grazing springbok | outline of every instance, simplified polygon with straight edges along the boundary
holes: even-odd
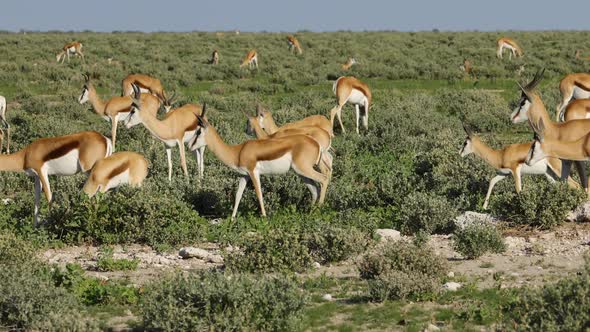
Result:
[[[522,94],[517,106],[510,116],[513,123],[520,123],[528,120],[529,125],[534,129],[537,128],[537,125],[542,119],[545,124],[545,136],[551,140],[570,141],[574,141],[586,135],[590,132],[590,120],[574,120],[566,122],[553,122],[547,112],[541,99],[533,90],[541,80],[545,69],[541,69],[536,74],[533,80],[524,87],[520,86]],[[583,163],[579,161],[574,161],[580,177],[581,183],[586,191],[588,187],[588,181],[585,168]],[[570,172],[572,161],[568,160],[562,159],[562,172],[561,177],[563,181],[568,177]]]
[[[298,54],[302,54],[302,49],[300,44],[297,38],[292,35],[288,35],[290,36],[287,36],[287,40],[289,47],[289,51],[293,52],[297,52]]]
[[[139,87],[142,93],[150,93],[156,96],[163,104],[167,99],[163,87],[159,79],[154,78],[147,75],[141,74],[130,74],[122,80],[122,96],[132,95],[134,92],[132,85],[135,84]]]
[[[219,52],[215,49],[212,53],[211,59],[210,60],[210,64],[214,65],[218,65],[219,63]]]
[[[496,53],[497,57],[501,59],[503,58],[503,52],[504,48],[505,48],[509,49],[510,53],[509,54],[509,60],[511,60],[513,55],[516,57],[522,57],[524,54],[522,49],[513,39],[505,37],[504,37],[497,40],[497,44]]]
[[[116,149],[116,139],[118,123],[126,118],[131,110],[132,102],[131,96],[117,96],[112,98],[105,102],[98,95],[95,88],[88,75],[84,75],[85,81],[82,92],[78,99],[79,103],[82,104],[90,102],[95,112],[104,119],[110,122],[112,127],[111,132],[113,151]],[[158,98],[148,93],[142,93],[141,98],[146,112],[149,112],[155,116],[160,106],[160,102]]]
[[[318,127],[322,129],[328,133],[330,137],[334,137],[331,122],[325,116],[321,115],[313,115],[305,118],[301,120],[285,124],[280,127],[277,126],[270,111],[266,110],[259,104],[257,106],[257,111],[256,115],[260,126],[267,134],[272,135],[278,131],[287,129],[314,126]]]
[[[372,95],[368,85],[351,76],[342,76],[335,81],[333,85],[333,91],[336,96],[338,105],[330,111],[330,120],[333,127],[334,123],[334,119],[336,115],[342,131],[345,134],[345,130],[341,118],[342,109],[347,102],[354,105],[356,113],[356,131],[359,135],[359,119],[362,119],[363,125],[366,131],[368,128],[368,122],[369,110],[372,100]]]
[[[590,119],[590,99],[577,99],[570,102],[567,106],[562,114],[560,121],[567,121],[581,119]]]
[[[57,62],[60,63],[60,59],[63,64],[67,56],[68,63],[70,60],[70,55],[75,55],[80,56],[84,63],[85,61],[84,55],[82,52],[82,43],[75,41],[74,41],[63,46],[62,51],[56,55]]]
[[[307,135],[315,139],[320,145],[322,149],[322,161],[319,165],[320,172],[326,175],[330,180],[332,172],[333,158],[330,152],[332,136],[325,130],[315,125],[286,128],[280,128],[272,134],[268,134],[261,126],[258,116],[249,116],[247,113],[243,112],[247,118],[246,127],[246,133],[249,135],[254,135],[259,139],[278,138],[295,135]]]
[[[302,178],[312,195],[312,205],[316,202],[319,192],[319,205],[324,202],[326,192],[329,179],[324,175],[313,169],[322,160],[322,148],[317,141],[306,135],[296,135],[278,138],[259,140],[251,140],[235,145],[227,145],[206,118],[206,105],[204,105],[202,115],[198,115],[198,128],[190,146],[192,150],[208,146],[218,159],[241,175],[236,193],[234,206],[232,214],[232,220],[236,217],[238,207],[248,180],[252,181],[260,206],[262,216],[266,216],[260,180],[260,175],[271,174],[286,174],[291,168]]]
[[[253,49],[249,51],[243,59],[241,64],[240,67],[241,68],[247,65],[251,69],[254,65],[257,69],[258,67],[258,58],[257,51]]]
[[[590,98],[590,74],[584,73],[576,73],[572,74],[568,74],[560,81],[559,88],[561,95],[561,101],[557,107],[557,116],[556,120],[562,119],[563,117],[562,113],[572,98],[579,99],[583,99]]]
[[[575,55],[575,59],[580,60],[590,60],[590,56],[581,56],[581,50],[577,49],[579,50],[576,50]]]
[[[96,162],[84,186],[83,190],[89,197],[93,197],[98,192],[104,193],[123,184],[128,184],[134,187],[140,187],[147,175],[148,171],[148,162],[142,155],[134,152],[118,152]]]
[[[6,115],[7,107],[7,103],[5,97],[1,96],[0,97],[0,119],[2,123],[0,125],[0,154],[2,153],[2,149],[4,137],[4,129],[6,130],[7,136],[7,144],[6,151],[9,155],[10,153],[10,129],[11,131],[10,125],[7,120]]]
[[[35,198],[34,221],[37,226],[39,221],[39,213],[40,193],[43,189],[47,202],[52,203],[52,194],[49,182],[48,176],[53,175],[67,176],[89,171],[100,160],[111,155],[112,149],[111,140],[95,131],[86,131],[64,136],[38,139],[16,153],[5,155],[0,155],[0,171],[9,171],[24,172],[35,179]]]
[[[483,209],[487,209],[490,197],[493,189],[496,184],[510,175],[514,177],[516,192],[519,193],[522,189],[521,174],[545,175],[550,182],[555,182],[559,177],[561,173],[561,161],[555,158],[551,158],[535,163],[530,166],[524,163],[532,143],[511,144],[501,149],[494,149],[486,145],[478,136],[473,134],[468,128],[464,127],[467,137],[460,151],[461,158],[473,153],[491,166],[496,169],[497,175],[490,180],[488,190],[483,205]],[[575,188],[579,187],[577,183],[568,177],[568,184]]]
[[[167,113],[161,121],[153,113],[146,109],[140,97],[140,90],[138,86],[133,84],[134,94],[131,99],[133,102],[131,111],[125,120],[125,125],[129,128],[141,122],[147,130],[156,138],[165,144],[168,166],[168,180],[171,181],[172,177],[172,164],[171,153],[173,147],[178,146],[180,155],[181,167],[188,181],[188,173],[185,155],[185,143],[189,142],[195,134],[195,130],[197,127],[197,121],[196,116],[201,114],[201,107],[197,105],[187,104],[179,108],[177,108]],[[204,157],[205,147],[193,151],[197,160],[197,165],[199,178],[203,178],[204,174]]]
[[[350,67],[358,63],[355,59],[351,57],[351,58],[348,59],[347,62],[341,65],[341,69],[346,71],[350,69]]]

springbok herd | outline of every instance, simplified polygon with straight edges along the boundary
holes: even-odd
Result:
[[[367,131],[369,110],[372,103],[372,95],[368,85],[351,76],[340,77],[332,84],[337,103],[329,112],[330,119],[323,115],[314,115],[279,127],[274,121],[271,112],[258,105],[255,116],[246,115],[246,132],[257,137],[236,145],[227,145],[207,118],[207,105],[187,104],[173,109],[175,93],[169,97],[159,79],[141,74],[130,74],[122,80],[122,94],[104,101],[98,94],[91,79],[87,74],[78,101],[81,105],[89,101],[95,113],[111,123],[112,130],[109,138],[95,131],[86,131],[58,137],[43,138],[34,141],[18,152],[10,153],[10,126],[6,118],[6,99],[0,95],[0,153],[6,129],[7,139],[6,154],[0,156],[0,171],[22,171],[34,178],[35,199],[34,220],[36,226],[39,222],[40,195],[42,190],[48,202],[53,201],[48,175],[72,175],[82,172],[91,172],[82,190],[90,197],[122,185],[141,186],[148,173],[148,163],[144,156],[135,152],[115,152],[118,122],[122,122],[128,129],[141,123],[154,137],[164,143],[168,165],[168,181],[172,178],[172,148],[178,146],[183,174],[188,178],[185,143],[196,158],[199,179],[204,177],[204,153],[207,146],[219,160],[240,175],[231,218],[236,217],[239,204],[248,181],[252,182],[258,199],[262,216],[266,214],[259,176],[266,174],[285,174],[291,169],[300,176],[312,194],[312,204],[324,202],[332,174],[333,159],[331,145],[335,117],[342,133],[346,132],[341,117],[342,109],[347,103],[354,106],[356,117],[356,131],[359,135],[359,121]],[[467,137],[460,152],[462,156],[474,153],[497,169],[497,176],[491,180],[484,204],[486,209],[493,186],[510,174],[514,176],[517,192],[521,191],[521,174],[544,174],[552,181],[559,177],[575,187],[580,186],[569,177],[571,163],[575,164],[580,174],[582,186],[588,190],[588,181],[582,162],[590,158],[590,98],[590,80],[590,74],[571,74],[562,79],[560,86],[562,100],[557,109],[557,122],[552,121],[539,96],[533,91],[544,75],[541,69],[532,81],[522,88],[522,96],[511,117],[513,123],[528,121],[536,134],[532,143],[514,144],[498,150],[488,147],[466,127]],[[523,50],[510,37],[497,40],[497,56],[501,59],[504,49],[510,50],[510,58],[523,56]],[[58,62],[70,61],[70,55],[78,56],[85,62],[80,41],[65,44],[56,58]],[[258,52],[250,49],[239,67],[258,68]],[[286,38],[290,51],[300,55],[303,51],[297,38],[291,35]],[[213,50],[210,65],[219,65],[220,57],[218,50]],[[474,75],[471,63],[465,58],[463,68],[466,73]],[[345,71],[358,62],[351,57],[341,68]],[[164,114],[157,116],[161,108]]]

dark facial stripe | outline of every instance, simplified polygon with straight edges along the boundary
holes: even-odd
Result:
[[[74,149],[77,149],[79,146],[79,141],[75,140],[74,140],[63,145],[51,151],[45,156],[42,158],[43,162],[46,162],[50,160],[56,159],[65,155]]]
[[[108,178],[111,179],[116,176],[122,173],[129,168],[129,161],[126,161],[114,169],[108,174]]]

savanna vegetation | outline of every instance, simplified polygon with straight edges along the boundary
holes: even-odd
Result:
[[[236,221],[229,219],[238,177],[208,151],[205,157],[205,178],[198,180],[195,157],[188,155],[189,178],[182,174],[177,149],[173,149],[174,178],[168,183],[165,149],[142,125],[129,129],[119,126],[116,150],[141,152],[149,162],[149,175],[141,189],[126,187],[89,199],[81,191],[87,175],[50,178],[55,197],[51,207],[42,199],[42,227],[33,227],[33,183],[25,174],[0,172],[0,329],[63,330],[65,325],[76,330],[106,329],[97,312],[131,310],[138,317],[136,329],[173,330],[302,330],[331,325],[329,319],[347,309],[353,329],[382,329],[408,318],[407,330],[420,330],[429,319],[414,301],[434,303],[433,315],[458,330],[490,325],[529,330],[580,330],[590,325],[587,315],[588,272],[538,290],[480,289],[471,285],[454,294],[439,292],[446,279],[447,262],[426,245],[429,234],[453,234],[455,249],[467,258],[505,250],[499,230],[487,224],[455,230],[454,218],[465,211],[480,211],[493,169],[473,155],[462,159],[458,151],[465,138],[462,123],[470,124],[491,147],[532,140],[532,132],[527,125],[511,125],[509,115],[520,93],[514,81],[528,81],[540,66],[547,70],[538,90],[550,113],[560,100],[556,82],[567,73],[588,71],[589,62],[574,59],[575,49],[590,49],[590,32],[545,32],[459,33],[427,32],[413,33],[383,32],[296,33],[304,51],[301,56],[289,53],[285,34],[271,33],[117,33],[0,33],[0,92],[8,101],[8,120],[12,126],[12,150],[18,150],[36,139],[93,129],[110,136],[110,124],[77,101],[87,72],[103,99],[120,95],[121,81],[128,73],[143,73],[159,78],[168,91],[177,91],[178,103],[208,103],[208,118],[226,141],[233,144],[247,140],[245,112],[253,114],[259,102],[272,112],[278,125],[328,111],[336,104],[331,85],[338,76],[353,75],[367,83],[374,93],[368,130],[356,135],[353,129],[354,116],[350,105],[344,109],[345,135],[336,129],[333,176],[324,206],[309,207],[309,191],[295,174],[261,178],[268,218],[261,218],[253,188],[246,189]],[[173,272],[139,288],[124,280],[103,281],[86,275],[79,266],[56,267],[40,261],[35,254],[41,248],[88,244],[104,246],[98,266],[104,271],[132,271],[138,262],[115,260],[108,245],[145,244],[163,252],[203,241],[240,248],[224,253],[225,269],[196,273]],[[499,183],[491,196],[489,213],[502,220],[505,226],[550,229],[563,223],[567,213],[581,202],[585,194],[562,185],[551,185],[542,177],[524,177],[523,192],[517,196],[511,178]],[[354,257],[360,278],[338,278],[307,275],[315,263],[334,264]],[[500,60],[495,57],[495,39],[509,34],[524,47],[525,57]],[[377,228],[392,228],[419,240],[378,247],[374,233]],[[83,42],[86,64],[75,57],[64,64],[56,64],[55,54],[72,39]],[[241,58],[253,47],[259,52],[259,69],[238,68]],[[478,81],[467,79],[459,67],[467,57],[477,71]],[[320,297],[327,292],[349,299],[351,303],[327,302]],[[344,73],[340,66],[351,56],[359,62]],[[220,52],[220,65],[208,64],[213,48]],[[564,304],[557,309],[547,309],[546,302]],[[461,310],[447,309],[452,302]]]

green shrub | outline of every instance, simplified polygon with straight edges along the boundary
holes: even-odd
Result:
[[[113,258],[113,252],[112,248],[106,247],[102,248],[97,261],[97,267],[99,271],[123,271],[136,270],[139,263],[139,259],[117,259]]]
[[[358,265],[361,279],[367,280],[369,288],[369,295],[371,299],[378,301],[403,299],[408,298],[420,300],[431,297],[440,289],[442,278],[446,275],[448,268],[446,261],[434,253],[432,249],[427,246],[419,246],[403,241],[396,242],[386,242],[374,252],[367,254],[360,260]]]
[[[272,277],[264,276],[230,275],[214,272],[185,275],[180,273],[162,279],[153,284],[147,286],[142,302],[141,311],[145,328],[150,329],[170,331],[206,330],[233,331],[288,331],[296,329],[305,301],[305,296],[294,281],[285,276]]]
[[[463,256],[469,259],[475,259],[489,252],[494,253],[503,253],[506,249],[506,245],[500,231],[492,224],[488,222],[475,222],[456,229],[453,235],[453,249],[458,252]]]
[[[306,242],[312,257],[315,261],[323,264],[331,262],[337,262],[342,261],[366,250],[372,243],[371,238],[365,233],[354,227],[340,227],[333,225],[322,225],[318,229],[306,231]]]
[[[454,226],[453,220],[457,216],[458,212],[452,204],[443,197],[428,193],[420,192],[413,192],[404,199],[403,203],[399,209],[398,222],[400,231],[404,234],[413,234],[421,230],[427,233],[443,233],[450,232]]]
[[[490,205],[492,214],[511,223],[513,225],[525,225],[545,229],[549,229],[561,224],[564,220],[568,212],[572,210],[585,199],[585,194],[580,190],[575,190],[570,188],[564,183],[551,184],[545,181],[541,182],[534,182],[530,181],[526,183],[526,189],[522,191],[518,194],[513,191],[509,191],[496,194]]]

